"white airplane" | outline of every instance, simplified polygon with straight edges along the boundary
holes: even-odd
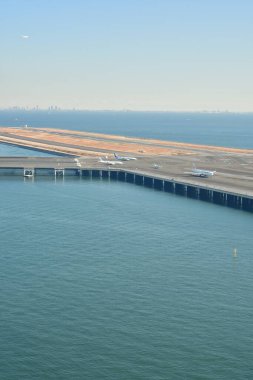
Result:
[[[217,171],[211,171],[204,169],[197,169],[195,165],[194,164],[191,172],[184,172],[185,174],[189,174],[193,176],[201,177],[205,178],[213,176],[216,172]]]
[[[122,162],[118,161],[105,160],[104,161],[101,157],[98,162],[103,163],[109,165],[122,164]]]
[[[75,161],[77,166],[80,167],[81,167],[81,164],[77,158],[75,158],[74,161]]]
[[[136,160],[138,159],[134,157],[120,156],[115,153],[114,152],[114,157],[117,159],[115,160],[124,161]]]
[[[31,37],[28,35],[21,35],[22,40],[23,39],[27,39]]]

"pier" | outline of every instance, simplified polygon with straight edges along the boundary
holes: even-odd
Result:
[[[82,171],[82,177],[107,179],[131,183],[137,185],[139,185],[157,190],[175,194],[216,204],[243,210],[253,212],[253,197],[240,194],[232,193],[227,191],[215,189],[211,187],[190,184],[185,182],[180,182],[174,179],[166,179],[159,177],[148,176],[140,173],[131,172],[122,170],[107,170],[103,169],[99,170],[87,169]]]
[[[247,192],[242,190],[241,192],[219,186],[216,180],[202,179],[197,179],[193,177],[188,177],[183,180],[181,179],[163,175],[153,169],[148,171],[140,170],[121,167],[119,168],[102,166],[97,160],[87,158],[85,163],[77,165],[77,159],[64,157],[60,158],[41,158],[27,157],[25,158],[0,158],[0,178],[3,176],[15,176],[24,177],[24,180],[30,181],[42,177],[50,177],[60,181],[65,178],[74,176],[84,178],[124,182],[165,192],[220,205],[250,212],[253,212],[253,194]],[[4,160],[7,165],[3,166]],[[128,168],[131,164],[127,163]]]

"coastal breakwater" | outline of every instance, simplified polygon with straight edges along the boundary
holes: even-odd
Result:
[[[149,176],[143,174],[125,171],[123,170],[99,170],[87,169],[82,171],[82,176],[92,178],[98,178],[122,181],[166,192],[212,203],[246,211],[253,212],[253,197],[223,191],[204,186],[198,186],[188,183],[180,182],[174,179],[165,179],[157,177]]]
[[[179,181],[173,178],[165,178],[157,176],[149,175],[140,172],[130,171],[122,169],[106,168],[91,168],[79,169],[72,167],[65,168],[45,167],[35,168],[13,167],[0,167],[0,176],[23,176],[25,180],[30,181],[34,180],[34,178],[42,176],[48,176],[57,180],[64,180],[65,177],[74,176],[86,179],[95,179],[125,182],[157,190],[194,199],[229,207],[250,212],[253,212],[253,197],[248,195],[240,194],[203,185],[197,185],[193,183]]]

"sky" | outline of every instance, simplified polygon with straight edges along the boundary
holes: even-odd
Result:
[[[52,105],[65,109],[179,111],[212,111],[253,112],[253,0],[0,0],[0,108],[15,107],[31,107],[47,108]]]

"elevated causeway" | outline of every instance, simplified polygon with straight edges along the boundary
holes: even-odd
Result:
[[[225,186],[221,184],[215,178],[197,178],[189,176],[175,176],[168,173],[165,175],[161,167],[152,167],[152,159],[145,159],[142,164],[138,163],[127,162],[119,167],[104,165],[94,158],[87,158],[83,162],[81,158],[65,157],[49,157],[38,158],[32,157],[20,158],[10,157],[0,158],[0,176],[22,176],[27,181],[32,181],[41,176],[49,176],[62,181],[65,177],[76,176],[86,178],[126,182],[174,194],[213,203],[246,211],[253,212],[253,194],[247,187],[242,189],[231,186],[228,182]],[[139,167],[133,167],[138,165]]]
[[[50,157],[0,157],[0,175],[18,175],[23,176],[27,179],[33,179],[39,176],[52,176],[56,178],[64,178],[68,176],[75,176],[115,180],[128,182],[156,189],[239,209],[253,212],[253,150],[231,148],[180,143],[170,141],[154,140],[75,131],[41,128],[22,128],[0,127],[0,142],[53,153],[59,155]],[[217,172],[214,176],[207,178],[200,178],[191,175],[193,164],[198,168]],[[114,151],[123,156],[133,156],[136,160],[117,162],[114,157]],[[99,157],[103,157],[103,162],[99,161]]]

